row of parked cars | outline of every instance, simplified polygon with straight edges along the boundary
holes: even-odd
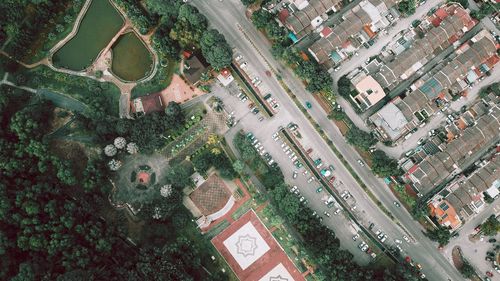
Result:
[[[292,161],[296,168],[300,168],[304,166],[303,165],[298,158],[298,157],[296,154],[286,142],[282,140],[279,134],[279,132],[275,132],[272,136],[274,141],[279,142],[277,141],[281,140],[281,147],[283,151],[289,158]]]
[[[264,147],[260,141],[250,132],[249,131],[246,135],[246,136],[248,140],[251,144],[254,147],[261,157],[263,157],[267,164],[272,167],[276,167],[277,163],[273,160],[271,155],[264,148]]]

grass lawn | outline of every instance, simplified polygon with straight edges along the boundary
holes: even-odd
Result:
[[[232,213],[231,217],[235,220],[237,220],[238,219],[248,211],[249,211],[254,203],[254,201],[250,199],[242,205],[234,212]]]
[[[227,276],[229,276],[229,280],[237,281],[238,280],[228,265],[217,251],[208,238],[209,237],[202,236],[197,228],[194,223],[187,223],[183,229],[178,232],[179,236],[185,237],[200,247],[201,253],[205,258],[202,258],[202,263],[205,268],[208,272],[215,272],[223,269],[224,267]],[[215,261],[212,261],[211,256],[216,257]],[[200,268],[200,272],[201,271],[205,270]]]
[[[18,71],[9,76],[9,81],[21,86],[27,86],[36,89],[47,89],[70,97],[88,105],[95,100],[96,95],[102,95],[104,104],[99,104],[109,115],[118,116],[119,110],[119,99],[121,94],[119,88],[113,84],[108,82],[102,83],[92,79],[84,77],[71,75],[54,71],[47,67],[42,65],[32,69],[28,69],[20,67]],[[98,88],[102,89],[102,93],[97,93]]]
[[[178,72],[179,64],[178,62],[172,59],[168,59],[167,66],[163,67],[160,65],[158,65],[158,69],[154,77],[150,80],[146,82],[138,83],[132,90],[131,95],[131,99],[147,95],[148,94],[161,91],[169,86],[174,72]]]

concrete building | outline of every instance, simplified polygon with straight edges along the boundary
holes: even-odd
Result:
[[[336,63],[340,63],[348,54],[353,52],[363,44],[373,38],[377,32],[390,24],[390,20],[385,16],[391,12],[389,10],[395,5],[395,1],[391,0],[365,0],[343,15],[343,21],[337,25],[333,26],[327,36],[323,36],[309,47],[309,51],[312,55],[319,63],[323,63],[331,59]],[[391,18],[394,19],[393,15]]]
[[[358,74],[358,75],[351,80],[355,89],[358,94],[353,97],[351,97],[361,110],[365,110],[369,108],[381,100],[385,97],[385,93],[383,89],[377,81],[370,76],[366,76],[363,71]]]
[[[330,11],[336,11],[343,2],[339,0],[312,0],[308,1],[302,0],[291,0],[290,3],[294,5],[289,9],[283,9],[280,13],[280,19],[282,22],[296,37],[299,40],[313,30],[329,17],[325,14]]]
[[[467,80],[467,76],[471,70],[481,76],[485,75],[498,61],[498,57],[496,54],[496,45],[490,33],[484,29],[468,42],[462,45],[455,53],[454,59],[444,65],[438,65],[430,72],[434,75],[429,74],[414,83],[411,88],[413,90],[404,97],[397,97],[387,105],[389,109],[382,108],[380,111],[372,115],[369,119],[374,125],[379,136],[383,140],[396,141],[425,121],[439,109],[439,104],[452,99],[451,94],[458,94],[464,91],[474,83]],[[405,121],[398,122],[398,126],[386,126],[395,122],[391,120],[386,119],[395,116],[404,116]]]
[[[427,19],[432,23],[430,29],[426,31],[423,38],[417,39],[403,51],[397,55],[393,57],[391,61],[383,65],[374,75],[375,80],[379,82],[382,87],[392,89],[400,83],[408,78],[427,63],[431,59],[440,53],[460,38],[477,23],[472,19],[466,11],[458,5],[453,4],[438,9],[432,18]]]

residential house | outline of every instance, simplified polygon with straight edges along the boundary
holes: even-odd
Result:
[[[389,9],[395,5],[394,0],[364,0],[343,15],[343,21],[337,25],[333,26],[327,36],[323,36],[309,47],[309,51],[316,60],[321,64],[331,59],[336,63],[340,63],[346,57],[346,53],[351,53],[364,43],[373,38],[380,29],[384,28],[390,24],[389,20],[384,16],[389,13]]]
[[[391,61],[383,65],[374,75],[375,80],[379,82],[382,87],[392,89],[400,83],[408,78],[421,68],[429,61],[459,39],[464,34],[474,26],[476,22],[472,19],[466,11],[458,5],[454,4],[439,9],[436,13],[439,17],[435,16],[439,21],[433,21],[438,25],[432,25],[432,28],[425,33],[423,38],[415,40],[409,47],[397,55],[393,57]]]
[[[317,27],[321,25],[325,19],[327,19],[326,13],[329,11],[336,11],[341,5],[342,1],[338,0],[312,0],[308,1],[300,0],[292,0],[291,2],[297,10],[297,11],[291,13],[285,9],[280,12],[280,19],[285,26],[292,32],[294,33],[295,37],[299,40]]]
[[[187,81],[191,84],[195,86],[198,84],[203,73],[205,73],[208,69],[208,68],[196,55],[192,55],[187,59],[184,60],[183,69],[183,74]]]
[[[459,93],[466,89],[469,85],[465,81],[467,75],[470,70],[478,68],[481,76],[487,72],[482,70],[492,69],[494,64],[488,63],[490,61],[497,62],[498,58],[496,54],[496,45],[491,35],[485,30],[483,30],[469,41],[463,45],[456,51],[456,55],[453,60],[443,66],[435,66],[433,75],[430,74],[415,82],[412,87],[414,90],[402,98],[397,97],[387,105],[389,109],[382,108],[380,111],[372,115],[369,119],[374,125],[378,134],[382,140],[396,141],[415,128],[438,110],[438,104],[436,100],[446,101],[451,98],[449,93]],[[394,118],[393,115],[384,114],[387,110],[399,116],[402,115],[406,121],[398,122],[398,126],[386,126],[395,122],[391,120],[387,120],[387,118]],[[482,67],[487,64],[490,66]],[[490,58],[497,58],[493,60]]]
[[[422,194],[426,194],[430,192],[445,180],[459,174],[465,168],[476,161],[484,151],[484,149],[495,145],[500,139],[500,108],[497,103],[494,107],[490,108],[488,112],[477,120],[474,126],[466,128],[461,135],[451,141],[439,152],[433,155],[427,157],[408,172],[406,176],[409,180],[413,182],[415,188]]]
[[[435,216],[444,225],[450,225],[454,230],[457,226],[456,221],[456,217],[460,217],[461,221],[466,221],[482,211],[486,205],[484,199],[483,193],[489,190],[496,190],[496,195],[500,186],[500,175],[499,171],[500,165],[500,156],[493,156],[490,160],[483,163],[477,169],[467,176],[462,175],[448,185],[431,199],[429,206],[431,210],[431,215]],[[439,210],[434,211],[435,206],[446,204],[450,210],[447,215],[453,214],[451,219],[444,218]]]

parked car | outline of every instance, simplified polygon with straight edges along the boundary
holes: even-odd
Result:
[[[396,207],[400,207],[400,204],[396,201],[393,202]]]
[[[341,209],[339,208],[335,210],[334,214],[337,215],[341,212]]]
[[[352,238],[355,242],[360,236],[359,234],[355,234]]]
[[[403,239],[407,242],[410,243],[410,239],[405,235],[403,235]]]
[[[292,178],[295,179],[297,178],[297,171],[293,171],[293,173]]]
[[[319,193],[324,189],[322,187],[318,187],[316,190],[317,193]]]
[[[365,165],[361,159],[358,159],[357,161],[360,166],[364,167]]]
[[[324,211],[324,215],[328,217],[331,217],[330,213],[329,213],[326,211]]]

